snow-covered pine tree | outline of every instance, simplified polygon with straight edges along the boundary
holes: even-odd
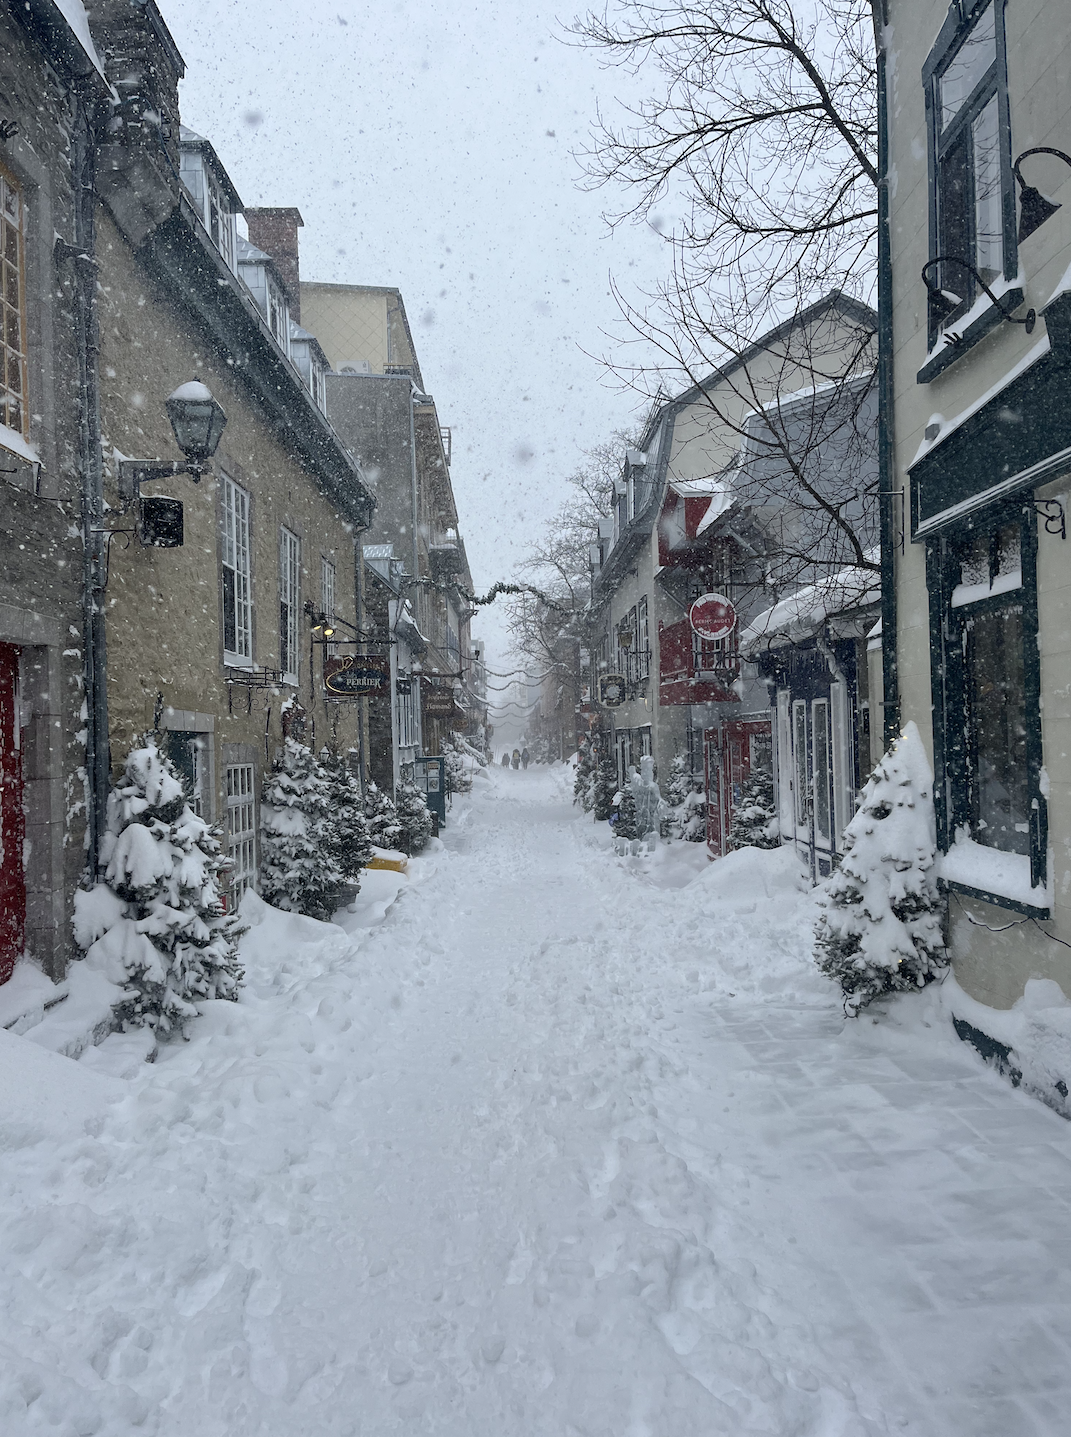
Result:
[[[935,872],[935,825],[932,792],[933,776],[916,726],[912,721],[876,767],[864,789],[860,807],[845,831],[845,852],[839,868],[823,883],[820,899],[822,909],[815,928],[815,960],[822,971],[841,985],[846,1013],[854,1015],[881,994],[922,987],[947,966]]]
[[[324,748],[320,755],[320,762],[326,774],[331,833],[330,847],[337,866],[346,882],[359,888],[361,871],[371,861],[373,850],[364,813],[364,802],[357,776],[346,760]]]
[[[364,809],[371,844],[382,849],[400,851],[402,831],[394,801],[371,780],[367,786]]]
[[[336,840],[330,804],[328,774],[309,748],[288,737],[264,784],[261,805],[261,894],[265,901],[279,908],[326,921],[331,916],[346,881],[337,859]]]
[[[617,790],[617,773],[615,760],[612,754],[606,752],[599,760],[593,787],[593,798],[594,820],[598,822],[607,821],[613,813],[613,800]]]
[[[401,831],[398,845],[404,853],[412,856],[421,852],[432,835],[433,819],[428,809],[424,795],[411,783],[404,781],[397,786],[395,800],[398,821]]]
[[[690,756],[686,753],[680,753],[672,761],[665,797],[669,810],[663,821],[663,836],[698,842],[705,840],[706,826],[704,785],[702,777],[692,772]]]
[[[592,804],[592,780],[595,769],[595,759],[591,741],[582,737],[578,746],[574,781],[573,800],[574,804],[579,804],[584,812],[590,811]]]
[[[471,773],[471,766],[459,741],[452,737],[447,737],[442,744],[442,752],[445,759],[445,788],[448,795],[469,793],[472,789],[473,783]]]
[[[632,851],[634,843],[639,837],[635,797],[630,781],[626,781],[618,801],[613,829],[615,851],[620,855],[627,855]]]
[[[210,999],[236,1000],[243,973],[236,945],[247,928],[235,914],[225,914],[220,891],[221,872],[228,865],[219,843],[220,831],[208,825],[189,808],[179,779],[169,761],[151,743],[128,754],[122,777],[109,795],[107,832],[100,852],[105,868],[104,882],[75,895],[75,936],[89,963],[100,967],[125,990],[115,1012],[125,1027],[148,1026],[162,1037],[179,1035],[198,1011],[196,1003]]]
[[[751,846],[763,849],[777,848],[780,842],[772,773],[761,767],[752,770],[742,785],[741,798],[732,811],[729,844],[732,850]]]

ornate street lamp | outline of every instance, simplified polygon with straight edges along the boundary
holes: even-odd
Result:
[[[209,461],[215,453],[227,422],[225,413],[206,385],[196,378],[179,386],[165,401],[165,406],[178,446],[186,457],[183,461],[123,459],[119,461],[119,481],[120,495],[125,501],[139,498],[140,484],[180,474],[188,474],[198,483],[201,476],[212,472]]]

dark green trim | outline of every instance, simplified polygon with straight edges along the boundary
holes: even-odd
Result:
[[[910,467],[912,537],[920,524],[949,515],[949,522],[957,522],[948,512],[1004,484],[1029,489],[1053,476],[1035,472],[1035,467],[1071,448],[1071,405],[1068,401],[1069,372],[1060,355],[1051,352],[1040,357]]]
[[[1005,315],[1013,313],[1024,303],[1025,297],[1022,289],[1017,287],[998,295],[1000,306],[990,305],[980,314],[953,340],[954,329],[943,331],[942,347],[933,352],[916,375],[917,384],[928,384],[964,356],[982,339],[1005,321]]]
[[[952,531],[934,536],[926,542],[926,571],[929,600],[930,657],[935,779],[934,791],[938,849],[947,853],[957,827],[970,825],[973,780],[965,679],[964,626],[969,616],[1015,604],[1022,607],[1022,648],[1028,801],[1030,808],[1030,870],[1032,887],[1043,887],[1047,879],[1048,843],[1047,804],[1041,792],[1042,740],[1036,556],[1037,552],[1037,516],[1032,501],[993,506],[983,514],[972,516]],[[1019,517],[1023,585],[1001,596],[952,609],[949,600],[959,574],[959,541],[968,534],[989,530]],[[947,887],[1032,916],[1049,916],[1047,907],[1028,905],[953,882]]]
[[[888,749],[900,732],[898,658],[896,557],[897,553],[896,472],[894,445],[894,383],[893,280],[888,176],[889,156],[887,74],[884,44],[884,18],[876,4],[873,11],[877,54],[878,141],[878,365],[878,444],[883,699],[882,727],[884,747]]]
[[[1000,895],[995,894],[954,881],[939,879],[939,888],[946,892],[952,892],[981,901],[993,906],[1016,912],[1029,917],[1040,919],[1048,919],[1052,916],[1049,907],[1032,905]]]

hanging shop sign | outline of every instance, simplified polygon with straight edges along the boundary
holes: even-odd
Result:
[[[627,690],[627,681],[624,675],[618,674],[606,674],[599,677],[599,701],[604,707],[616,708],[625,702]]]
[[[421,702],[423,711],[428,717],[439,718],[451,718],[455,716],[456,707],[452,688],[430,684],[426,681],[421,683]]]
[[[389,694],[390,684],[390,662],[388,656],[351,655],[336,656],[325,659],[324,668],[324,684],[326,692],[331,696],[348,698]]]
[[[718,593],[707,593],[696,599],[692,604],[689,611],[689,620],[692,630],[700,637],[707,640],[718,640],[726,637],[736,628],[737,618],[734,606],[726,596]]]

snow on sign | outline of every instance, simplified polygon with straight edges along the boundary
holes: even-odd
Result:
[[[696,599],[692,604],[689,611],[689,621],[693,631],[703,639],[716,640],[725,638],[733,631],[737,622],[736,610],[730,600],[722,594],[714,593],[707,593]]]
[[[358,697],[388,693],[390,679],[389,660],[386,656],[346,655],[327,658],[324,665],[324,686],[327,693],[337,697]]]
[[[620,674],[607,674],[600,677],[599,684],[599,698],[602,705],[609,708],[615,708],[624,703],[627,693],[627,682],[625,676]]]

